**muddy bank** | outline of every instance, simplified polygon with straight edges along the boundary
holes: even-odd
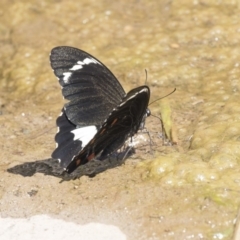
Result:
[[[228,4],[212,1],[183,1],[179,2],[163,1],[140,2],[82,1],[77,3],[73,1],[28,1],[12,3],[6,0],[2,2],[0,33],[1,74],[0,85],[0,121],[1,131],[0,172],[0,207],[1,217],[24,218],[44,214],[75,223],[82,224],[93,222],[116,225],[131,239],[231,239],[239,205],[240,175],[240,149],[239,145],[240,123],[239,90],[240,85],[239,22],[239,6],[237,1]],[[145,69],[149,70],[147,82],[151,89],[151,101],[170,92],[175,86],[178,90],[167,99],[167,105],[171,108],[174,132],[178,142],[178,146],[162,146],[161,125],[157,119],[150,117],[146,124],[154,144],[150,147],[149,140],[143,141],[136,147],[135,153],[122,164],[117,164],[93,177],[83,176],[75,180],[65,181],[58,175],[60,170],[54,162],[46,162],[54,148],[55,122],[63,104],[60,87],[49,65],[49,53],[52,48],[59,45],[68,45],[80,48],[97,57],[112,70],[127,91],[145,83]],[[151,112],[157,116],[163,107],[157,103],[150,106]],[[14,173],[6,170],[21,166]]]

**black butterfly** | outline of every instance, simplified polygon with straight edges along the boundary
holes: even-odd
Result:
[[[107,158],[107,156],[121,147],[128,138],[133,136],[138,130],[144,128],[145,118],[151,114],[147,108],[150,96],[150,89],[146,85],[135,88],[126,94],[121,85],[116,78],[107,67],[98,60],[89,54],[81,50],[71,47],[61,46],[52,49],[50,57],[51,66],[59,80],[59,82],[62,87],[62,93],[65,99],[70,101],[65,104],[61,114],[57,120],[58,132],[55,137],[57,147],[52,154],[52,158],[59,159],[61,166],[69,173],[75,170],[78,166],[86,163],[96,157],[100,160]]]

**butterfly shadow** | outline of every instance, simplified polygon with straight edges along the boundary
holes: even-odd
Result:
[[[13,167],[6,170],[10,173],[17,174],[21,175],[25,177],[30,177],[37,173],[43,173],[44,175],[48,175],[60,178],[61,182],[66,181],[77,179],[85,175],[86,176],[93,177],[100,173],[109,169],[114,168],[121,165],[125,163],[126,157],[126,152],[124,152],[113,154],[106,159],[102,161],[98,160],[93,160],[84,165],[79,166],[75,171],[70,174],[66,173],[60,165],[57,159],[48,158],[50,159],[39,160],[32,162],[27,162]],[[133,155],[134,149],[130,150],[132,151],[127,150],[127,156]]]

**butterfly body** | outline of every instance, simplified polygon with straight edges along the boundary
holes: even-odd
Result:
[[[55,138],[57,146],[51,157],[58,159],[65,170],[69,173],[75,170],[78,166],[86,163],[96,157],[101,160],[106,158],[110,154],[121,147],[128,138],[133,136],[136,132],[144,126],[145,119],[150,113],[147,108],[150,96],[150,89],[146,86],[141,86],[131,90],[126,94],[121,85],[109,69],[98,60],[89,54],[81,50],[70,47],[57,47],[52,50],[50,57],[51,65],[62,87],[62,94],[69,102],[65,104],[61,114],[57,119],[57,123],[59,130]]]

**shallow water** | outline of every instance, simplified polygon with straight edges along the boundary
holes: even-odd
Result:
[[[239,204],[240,176],[240,116],[239,93],[240,86],[239,17],[239,1],[207,1],[123,1],[119,2],[105,1],[26,1],[19,2],[2,1],[0,31],[1,78],[0,107],[1,144],[0,159],[0,210],[2,217],[28,217],[39,214],[48,214],[77,223],[98,222],[117,225],[131,239],[231,239],[234,231],[234,225]],[[55,121],[63,104],[60,87],[49,65],[49,53],[52,48],[59,45],[66,45],[78,47],[94,55],[111,69],[127,91],[132,88],[145,83],[145,68],[148,72],[147,82],[151,89],[151,101],[170,93],[176,86],[177,91],[165,99],[150,106],[153,115],[165,114],[165,106],[170,107],[172,119],[171,127],[177,145],[163,146],[161,137],[161,125],[158,120],[152,117],[148,118],[146,124],[154,144],[150,147],[148,141],[136,147],[136,153],[126,161],[124,165],[105,171],[92,178],[84,176],[74,181],[59,183],[59,178],[40,172],[28,177],[7,172],[6,170],[20,164],[49,158],[54,147]]]

